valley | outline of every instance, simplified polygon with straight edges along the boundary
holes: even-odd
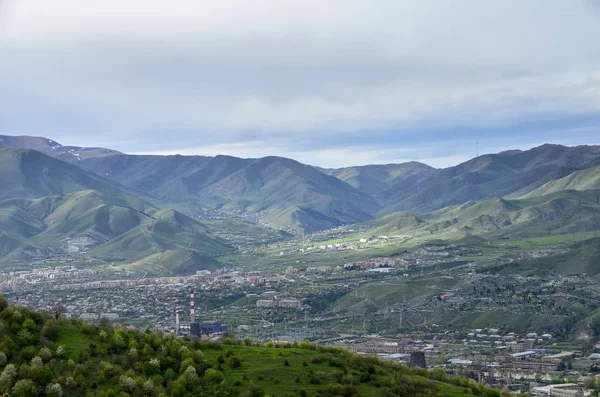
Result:
[[[398,356],[402,361],[411,350],[428,348],[428,362],[458,373],[473,364],[447,364],[452,359],[472,362],[498,361],[505,372],[531,374],[510,356],[527,349],[561,353],[561,344],[585,353],[600,336],[600,189],[598,182],[599,147],[560,147],[547,145],[527,151],[482,156],[450,169],[437,170],[419,163],[360,167],[336,170],[319,169],[284,158],[238,159],[227,156],[134,156],[97,148],[86,159],[70,146],[68,161],[63,161],[65,151],[56,142],[38,138],[34,143],[54,142],[41,152],[25,147],[0,149],[2,187],[0,206],[0,292],[10,300],[36,311],[51,312],[60,306],[66,318],[131,324],[144,329],[189,333],[190,287],[195,291],[196,321],[226,324],[236,337],[262,341],[320,341],[363,353]],[[558,376],[555,370],[546,365],[544,374]]]

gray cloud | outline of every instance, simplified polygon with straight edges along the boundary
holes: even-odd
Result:
[[[557,131],[547,134],[547,140],[557,140],[564,131],[578,129],[578,136],[593,139],[600,116],[600,22],[591,2],[533,1],[473,1],[449,2],[427,1],[287,1],[261,1],[177,2],[177,8],[160,1],[97,2],[11,0],[4,9],[5,25],[0,36],[0,128],[6,133],[26,133],[42,135],[69,142],[110,146],[127,151],[178,151],[192,147],[202,154],[222,149],[249,156],[268,149],[297,156],[321,156],[321,162],[341,151],[372,153],[363,160],[377,162],[378,157],[402,160],[406,152],[390,151],[390,146],[420,150],[426,145],[436,158],[456,158],[467,155],[444,147],[445,154],[434,148],[442,142],[470,140],[476,135],[503,136],[509,146],[520,133],[534,134],[528,141],[538,143],[537,131],[545,120],[556,120]]]

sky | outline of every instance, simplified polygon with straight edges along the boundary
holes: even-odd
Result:
[[[201,1],[109,0],[90,2],[78,0],[0,0],[0,134],[45,136],[67,145],[102,146],[130,153],[232,155],[241,157],[284,156],[318,166],[333,167],[418,160],[436,167],[452,166],[480,154],[533,147],[548,142],[568,145],[600,144],[600,0],[361,0],[205,0]]]

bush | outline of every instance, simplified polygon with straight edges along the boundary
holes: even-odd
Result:
[[[221,383],[225,380],[223,373],[214,369],[210,368],[208,369],[207,369],[204,375],[204,379],[207,383],[212,384],[216,384]]]
[[[229,361],[229,364],[232,369],[235,369],[241,367],[242,363],[240,359],[238,357],[232,356]]]
[[[244,393],[244,397],[260,397],[264,396],[264,392],[262,391],[258,385],[254,384],[249,386],[245,394]]]
[[[55,320],[48,320],[43,326],[40,333],[43,337],[47,339],[55,342],[58,337],[59,330],[57,321]]]

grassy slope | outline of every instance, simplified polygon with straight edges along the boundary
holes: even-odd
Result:
[[[394,191],[387,192],[393,199],[385,209],[379,212],[383,215],[403,210],[422,211],[432,211],[440,208],[472,201],[485,199],[495,195],[502,196],[517,192],[524,194],[553,179],[561,178],[577,170],[589,167],[590,163],[600,158],[600,146],[589,146],[567,147],[556,145],[543,145],[527,151],[514,151],[478,157],[456,166],[440,170],[421,183],[395,196]]]
[[[116,182],[129,186],[165,200],[173,202],[180,202],[188,200],[197,200],[199,191],[209,185],[240,169],[251,161],[228,156],[217,156],[213,158],[202,156],[151,156],[120,155],[109,158],[99,158],[86,160],[76,163],[81,168],[98,173]]]
[[[381,362],[374,358],[358,358],[355,354],[342,351],[338,348],[333,350],[322,349],[310,344],[299,348],[232,345],[205,343],[193,347],[191,343],[182,341],[192,352],[199,347],[203,350],[204,362],[214,368],[220,368],[228,384],[232,387],[232,395],[241,395],[251,385],[258,385],[263,392],[272,396],[298,396],[303,389],[308,395],[334,395],[324,391],[332,385],[337,385],[344,379],[351,380],[359,395],[366,396],[381,395],[388,384],[392,381],[400,387],[397,391],[401,395],[417,395],[431,390],[430,395],[450,397],[468,395],[465,386],[470,383],[457,379],[449,383],[450,379],[418,369],[413,370],[390,363]],[[108,332],[108,339],[100,337],[98,329],[87,327],[84,333],[78,326],[63,322],[59,327],[55,345],[63,345],[67,347],[67,357],[77,362],[85,355],[87,368],[95,368],[101,360],[114,363],[118,359],[122,366],[123,360],[118,354],[103,354],[89,355],[91,345],[97,346],[96,350],[101,352],[103,348],[112,338],[112,333]],[[241,361],[240,367],[235,368],[229,364],[233,356]],[[111,378],[97,384],[99,388],[111,387]],[[360,379],[359,374],[367,370],[373,372],[368,379]],[[484,390],[479,388],[471,391],[478,395]],[[136,334],[129,334],[129,340]],[[223,364],[219,365],[219,360],[224,360]],[[489,396],[499,396],[493,393]]]
[[[203,268],[199,259],[228,252],[229,248],[225,244],[209,236],[210,231],[207,226],[174,210],[157,208],[146,202],[136,198],[116,196],[91,190],[77,192],[61,196],[55,196],[38,199],[13,199],[0,202],[0,228],[10,230],[12,235],[5,234],[0,249],[4,256],[19,251],[24,255],[23,244],[43,248],[47,251],[58,251],[64,249],[67,239],[86,238],[90,243],[90,255],[112,261],[137,260],[168,250],[186,251],[196,259],[162,263],[163,267],[174,273],[185,270],[189,272]],[[37,252],[35,247],[27,250]]]
[[[462,205],[445,208],[435,212],[419,214],[406,212],[398,212],[365,224],[369,228],[372,235],[394,235],[414,237],[418,238],[456,240],[475,235],[492,238],[504,237],[517,238],[578,233],[586,231],[590,232],[600,229],[600,190],[578,191],[571,190],[554,193],[542,196],[516,200],[507,200],[496,197],[478,202],[469,202]]]
[[[363,193],[377,197],[379,192],[392,189],[396,191],[408,188],[412,185],[420,182],[434,173],[434,169],[424,164],[416,162],[409,162],[400,164],[371,165],[351,167],[336,169],[321,169],[322,172],[334,176],[339,179],[358,189]]]
[[[571,251],[563,254],[542,258],[505,264],[487,270],[503,275],[518,274],[525,276],[556,274],[571,275],[579,275],[598,276],[600,273],[600,238],[597,237],[575,243],[570,247]]]
[[[563,178],[551,181],[524,195],[520,198],[530,198],[555,193],[566,190],[595,190],[600,189],[600,166],[596,166],[587,169],[575,172]]]
[[[152,254],[130,264],[124,267],[141,270],[147,272],[149,276],[165,276],[185,274],[192,274],[199,270],[214,270],[225,267],[226,265],[213,258],[199,254],[196,252],[185,250],[168,250],[163,252]]]
[[[271,222],[279,226],[287,226],[289,221],[298,221],[297,225],[309,231],[329,227],[332,220],[338,224],[360,222],[371,218],[371,214],[380,208],[373,199],[334,177],[323,174],[314,168],[289,159],[274,157],[267,157],[258,160],[238,171],[207,187],[199,196],[206,202],[221,206],[226,209],[238,209],[250,212],[266,212]],[[294,207],[303,207],[303,216],[297,217],[289,216],[288,211]],[[312,218],[314,220],[302,223],[304,216]]]
[[[128,188],[110,181],[94,173],[85,171],[73,165],[58,160],[36,151],[3,147],[0,147],[0,184],[2,188],[0,192],[0,200],[14,198],[34,198],[64,194],[82,190],[94,189],[111,194],[137,196],[135,192]]]

